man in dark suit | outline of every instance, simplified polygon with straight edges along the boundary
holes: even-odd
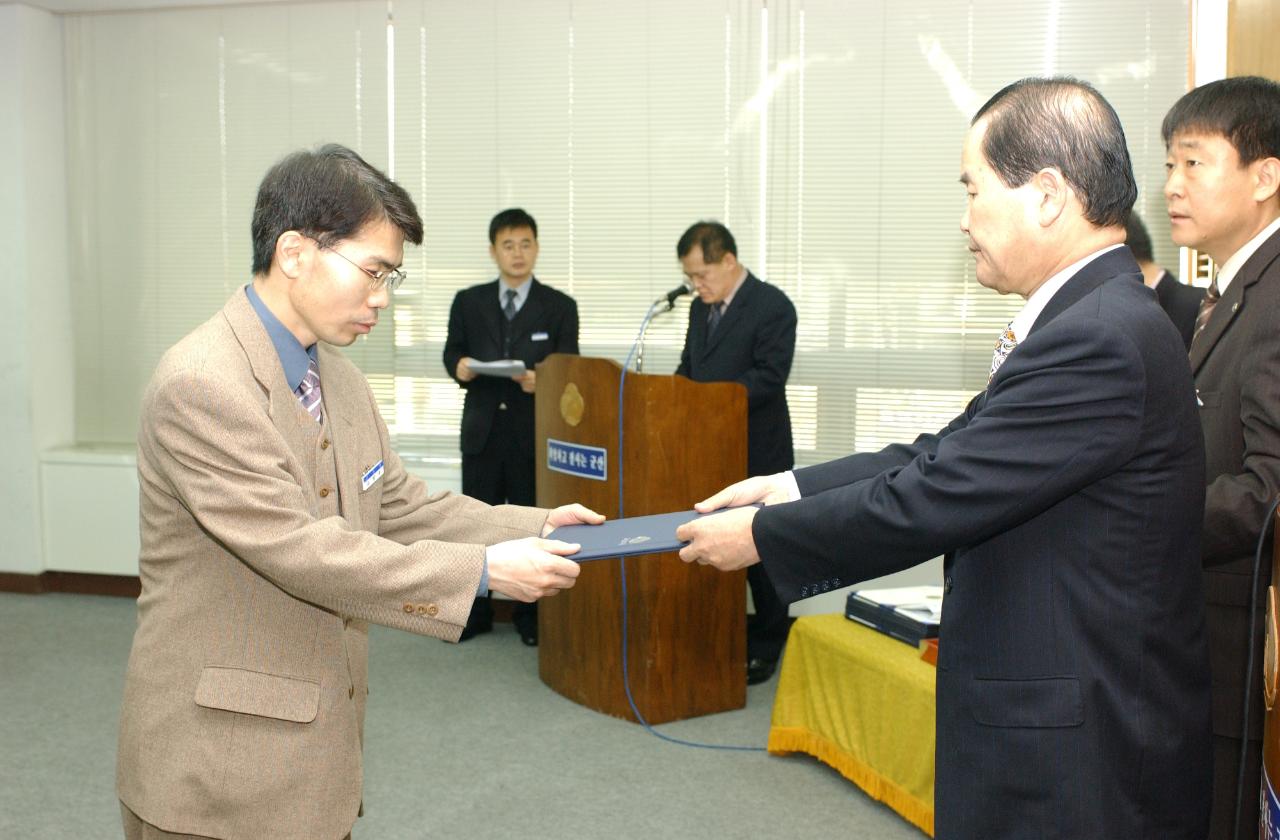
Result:
[[[489,225],[490,255],[498,267],[499,279],[460,291],[453,300],[443,358],[445,369],[466,391],[460,437],[463,493],[491,504],[535,504],[534,397],[536,386],[535,365],[552,353],[578,353],[578,312],[573,298],[538,281],[533,274],[538,254],[537,224],[531,215],[516,207],[496,214]],[[537,604],[517,603],[512,618],[523,644],[537,646]],[[473,360],[491,361],[506,359],[523,361],[527,372],[520,376],[505,378],[478,375],[469,365]],[[492,629],[492,604],[488,596],[477,599],[460,641]]]
[[[1215,81],[1187,93],[1168,113],[1161,129],[1168,151],[1166,194],[1174,242],[1209,255],[1220,268],[1206,296],[1190,355],[1205,439],[1207,488],[1203,542],[1209,647],[1212,673],[1215,780],[1211,838],[1257,837],[1263,708],[1261,698],[1262,608],[1257,615],[1248,737],[1242,739],[1248,661],[1250,592],[1255,548],[1268,509],[1280,490],[1280,173],[1280,85],[1256,76]],[[1241,746],[1248,741],[1239,835],[1233,833]],[[1259,592],[1265,592],[1272,553],[1268,542]]]
[[[1159,303],[1181,334],[1185,345],[1189,350],[1200,303],[1205,295],[1204,290],[1180,282],[1154,261],[1152,242],[1140,216],[1133,211],[1126,225],[1126,242],[1138,263],[1143,275],[1145,285],[1155,290]]]
[[[1025,79],[1001,90],[979,110],[965,139],[961,178],[970,198],[961,222],[981,285],[1027,299],[996,347],[988,384],[946,428],[912,442],[730,487],[698,506],[702,510],[765,501],[681,526],[682,558],[730,569],[760,562],[787,602],[909,567],[945,552],[945,596],[938,663],[935,821],[941,840],[1056,837],[1201,840],[1207,830],[1211,760],[1208,669],[1200,556],[1203,449],[1190,373],[1177,332],[1142,284],[1138,265],[1121,243],[1137,189],[1119,119],[1097,91],[1080,81],[1060,79]]]
[[[760,280],[738,262],[735,239],[723,223],[699,221],[686,230],[677,243],[677,256],[698,297],[691,305],[686,339],[677,374],[700,382],[735,381],[746,386],[748,399],[747,476],[767,475],[792,468],[794,463],[791,426],[785,390],[794,354],[797,320],[795,307],[781,290]],[[747,680],[749,685],[764,682],[773,674],[790,626],[788,611],[762,569],[747,569],[755,614],[747,619]]]

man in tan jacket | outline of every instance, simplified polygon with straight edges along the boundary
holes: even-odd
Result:
[[[144,395],[137,453],[141,499],[141,597],[123,704],[116,777],[126,838],[209,837],[227,840],[338,840],[349,835],[361,806],[361,744],[367,685],[368,621],[456,642],[477,593],[495,590],[526,603],[573,585],[579,566],[563,557],[577,547],[539,538],[557,525],[603,520],[578,504],[546,510],[486,504],[446,493],[432,494],[402,467],[364,375],[336,350],[371,330],[400,280],[404,240],[422,242],[422,223],[408,194],[348,149],[330,146],[288,156],[269,171],[260,188],[253,218],[254,276],[216,315],[165,353]]]

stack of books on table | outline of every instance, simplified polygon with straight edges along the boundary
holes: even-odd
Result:
[[[913,646],[919,646],[923,640],[937,637],[941,618],[943,591],[942,586],[917,586],[897,588],[860,590],[851,592],[846,599],[846,617]]]

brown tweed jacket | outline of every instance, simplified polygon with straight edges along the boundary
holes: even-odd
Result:
[[[286,384],[278,354],[242,289],[238,290],[220,313],[175,345],[162,359],[144,395],[138,453],[141,506],[141,596],[122,709],[117,772],[117,795],[139,817],[167,831],[235,840],[342,838],[351,830],[361,804],[361,744],[367,685],[367,621],[452,641],[461,633],[481,577],[484,545],[538,534],[547,512],[510,506],[494,507],[447,493],[429,495],[423,482],[408,474],[394,451],[365,378],[340,352],[321,344],[319,358],[326,422],[322,433]],[[331,445],[336,470],[337,505],[316,466]],[[383,477],[364,489],[360,477],[381,460]]]

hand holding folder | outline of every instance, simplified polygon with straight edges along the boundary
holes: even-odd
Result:
[[[550,539],[581,544],[581,548],[577,553],[566,555],[570,559],[580,562],[601,559],[678,551],[685,543],[678,535],[678,529],[690,522],[721,515],[725,512],[703,514],[690,510],[685,511],[612,520],[600,525],[570,525],[558,528],[549,534]]]

